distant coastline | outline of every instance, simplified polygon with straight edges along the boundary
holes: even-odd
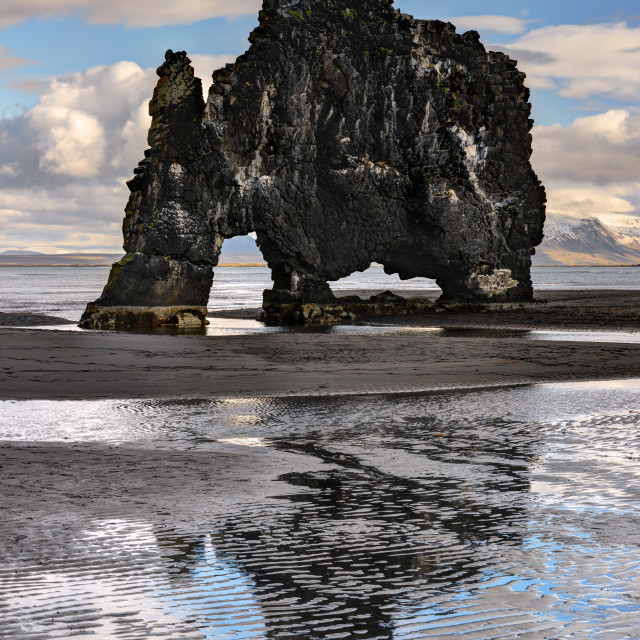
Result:
[[[39,256],[37,260],[32,256],[11,256],[11,260],[4,257],[0,257],[0,268],[14,268],[18,267],[31,268],[38,268],[83,267],[87,268],[94,267],[110,267],[121,258],[121,254],[108,257],[97,257],[86,259],[80,258],[77,256],[72,257],[62,256]],[[219,263],[216,268],[246,267],[259,268],[264,268],[268,266],[267,263],[240,262],[236,263]],[[13,258],[24,258],[19,260]]]
[[[27,268],[64,267],[110,267],[122,258],[123,253],[89,252],[73,252],[57,254],[48,254],[23,250],[9,250],[0,253],[0,267],[23,267]],[[267,264],[258,252],[240,251],[232,250],[219,256],[221,260],[215,268],[268,268]],[[535,259],[533,268],[594,268],[640,267],[639,263],[613,264],[607,261],[600,264],[563,264],[558,261],[554,264],[536,264]],[[383,268],[382,264],[374,263],[370,267]]]
[[[216,266],[216,268],[239,267],[268,267],[267,263],[253,263],[247,262],[249,263],[221,263]]]
[[[109,267],[121,258],[123,254],[93,253],[46,254],[31,253],[26,255],[14,254],[4,254],[0,255],[0,267],[95,267]]]

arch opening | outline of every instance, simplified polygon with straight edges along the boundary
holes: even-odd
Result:
[[[271,272],[256,242],[256,233],[236,236],[224,240],[214,273],[213,283],[209,294],[208,307],[209,313],[242,309],[256,309],[262,307],[263,291],[272,286]]]
[[[345,297],[356,296],[364,300],[388,292],[403,298],[422,298],[433,301],[441,296],[442,290],[437,284],[435,279],[419,277],[403,280],[396,274],[386,274],[383,265],[373,262],[365,271],[357,271],[343,278],[328,283],[338,300]]]
[[[367,269],[355,272],[338,280],[326,282],[322,279],[312,278],[323,292],[322,299],[317,294],[306,299],[304,289],[299,293],[273,291],[265,293],[263,320],[268,324],[331,324],[349,322],[370,316],[409,314],[434,311],[436,307],[436,301],[443,292],[433,279],[424,278],[415,278],[403,280],[396,274],[386,274],[382,265],[373,262]]]

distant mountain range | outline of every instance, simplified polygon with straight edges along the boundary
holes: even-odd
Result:
[[[24,251],[21,249],[10,249],[7,251],[3,251],[0,256],[40,256],[45,255],[39,251]]]
[[[549,217],[544,228],[545,237],[542,243],[537,249],[533,261],[534,266],[594,266],[631,265],[640,264],[640,220],[631,216],[620,216],[610,215],[599,218],[591,217],[579,219],[567,217]]]
[[[121,258],[123,254],[89,253],[47,254],[37,252],[19,251],[13,251],[11,250],[0,253],[0,267],[15,266],[33,266],[37,267],[48,266],[109,266]]]
[[[219,259],[219,265],[230,264],[265,264],[265,260],[257,246],[255,240],[249,236],[239,236],[224,241]]]

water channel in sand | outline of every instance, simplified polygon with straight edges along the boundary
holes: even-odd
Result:
[[[320,640],[335,638],[593,638],[605,640],[637,638],[640,625],[640,381],[557,384],[472,392],[387,396],[235,400],[21,401],[0,403],[0,434],[9,513],[23,528],[1,521],[0,637],[44,640],[53,637],[240,639],[289,638]]]

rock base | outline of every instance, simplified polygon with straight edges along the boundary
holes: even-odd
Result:
[[[432,312],[436,310],[436,304],[422,299],[406,299],[387,291],[364,300],[357,296],[348,296],[336,299],[328,303],[313,303],[291,300],[281,297],[274,296],[272,291],[265,291],[265,301],[260,319],[268,325],[293,325],[297,324],[324,325],[350,323],[361,317],[410,314],[417,313]]]
[[[541,300],[510,302],[487,302],[477,303],[454,301],[432,301],[421,298],[404,298],[387,291],[365,300],[355,296],[346,296],[329,303],[319,303],[295,301],[283,302],[272,300],[264,305],[259,319],[268,325],[322,325],[347,324],[366,317],[398,315],[409,315],[425,313],[509,311],[545,305],[547,301]],[[184,329],[200,328],[209,324],[206,307],[183,306],[161,307],[105,307],[89,304],[78,326],[87,329],[109,330],[172,327]]]
[[[365,317],[400,315],[409,315],[425,313],[510,311],[545,305],[547,301],[541,300],[490,302],[433,301],[420,298],[404,298],[388,291],[364,300],[357,296],[348,296],[342,297],[331,303],[280,302],[273,300],[264,305],[260,320],[269,325],[328,325],[349,323]]]
[[[265,293],[263,309],[260,319],[268,325],[292,325],[296,324],[327,325],[353,322],[361,317],[374,316],[401,315],[436,311],[436,304],[427,300],[415,298],[407,299],[387,291],[364,300],[357,296],[347,296],[340,298],[335,298],[329,303],[312,303],[289,299],[281,292],[274,292],[268,289]]]
[[[129,329],[167,327],[186,328],[199,328],[207,325],[207,307],[181,306],[157,307],[137,307],[133,306],[121,307],[102,307],[94,304],[90,304],[83,315],[78,326],[87,329]]]
[[[358,317],[396,315],[409,315],[413,314],[433,312],[437,310],[437,303],[421,298],[404,298],[389,291],[386,291],[380,294],[372,296],[367,300],[363,300],[356,296],[349,296],[340,298],[341,304]]]
[[[540,299],[538,300],[515,301],[495,302],[476,302],[440,301],[436,302],[436,312],[480,312],[503,311],[515,311],[528,308],[546,306],[547,300]]]
[[[259,319],[269,326],[280,325],[294,325],[299,324],[320,325],[345,324],[356,320],[357,316],[340,304],[325,304],[296,302],[292,303],[275,303],[265,306]]]

